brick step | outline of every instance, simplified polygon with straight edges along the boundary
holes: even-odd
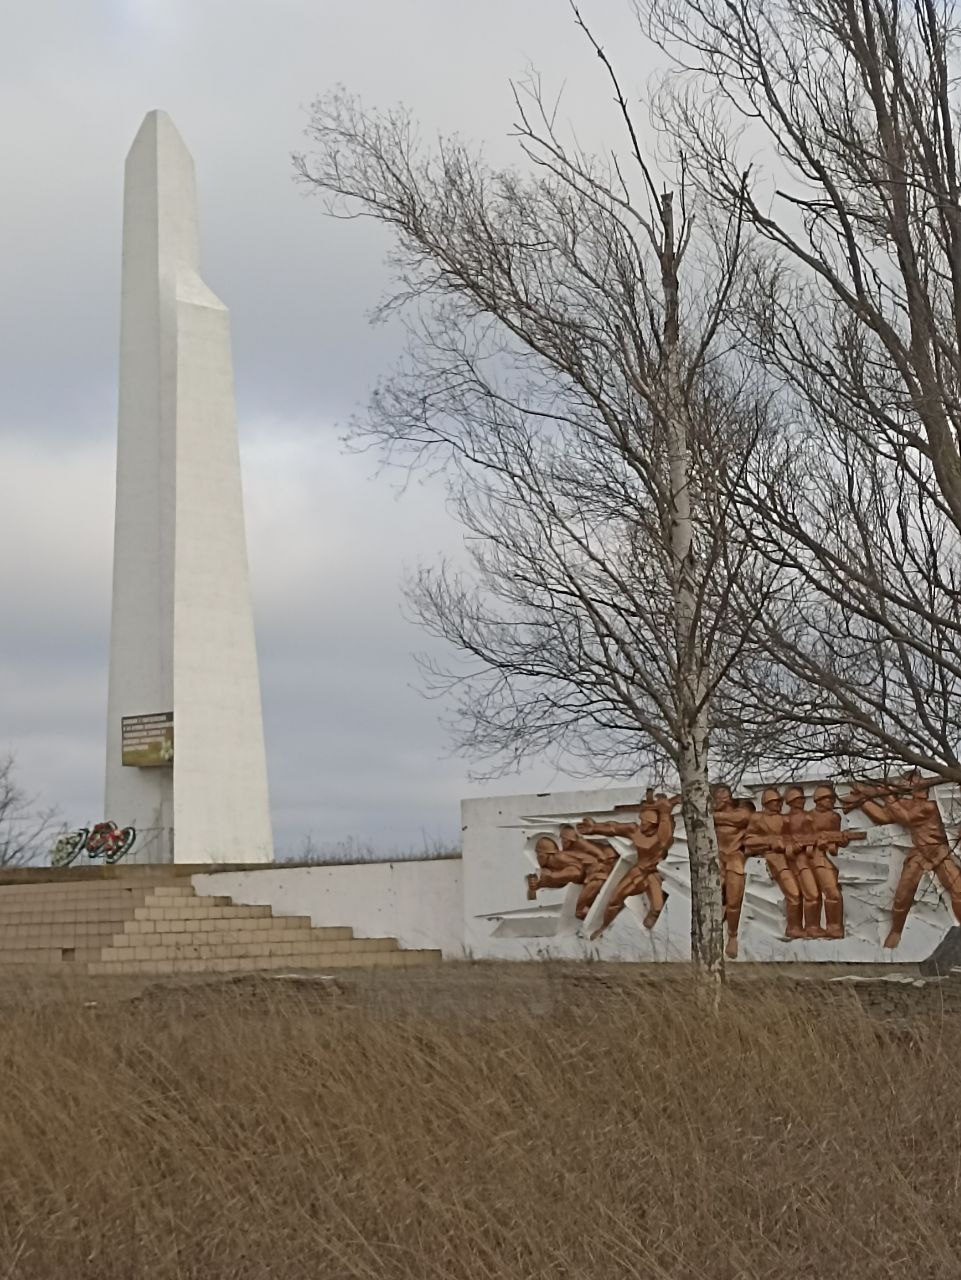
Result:
[[[227,917],[211,916],[192,920],[174,920],[152,921],[126,920],[118,931],[127,935],[141,937],[155,934],[167,936],[184,934],[191,935],[240,931],[254,931],[263,933],[284,930],[308,931],[311,927],[310,917]]]
[[[144,960],[179,958],[199,959],[245,955],[250,957],[300,953],[332,955],[350,951],[361,952],[393,951],[398,949],[397,939],[389,938],[332,940],[327,938],[314,938],[309,935],[292,934],[288,936],[253,936],[245,938],[226,937],[222,939],[200,941],[186,936],[161,940],[158,946],[108,946],[103,949],[103,960],[114,959],[119,963],[127,959]]]
[[[103,947],[51,948],[36,947],[0,953],[0,971],[10,968],[22,969],[31,966],[43,970],[67,968],[76,969],[90,963],[99,961],[102,953]],[[70,954],[64,955],[65,950]]]
[[[46,918],[39,922],[19,921],[5,924],[0,930],[0,951],[36,946],[74,945],[75,940],[83,938],[124,938],[130,940],[119,945],[154,945],[157,940],[227,934],[239,934],[262,938],[276,934],[315,932],[331,939],[347,939],[354,935],[347,927],[327,927],[312,931],[310,917],[212,917],[189,921],[133,921],[128,915],[123,917],[86,918]]]
[[[87,966],[87,972],[94,976],[237,972],[255,972],[274,969],[293,970],[299,969],[314,970],[379,967],[414,967],[441,963],[440,951],[397,951],[342,952],[323,957],[315,953],[294,953],[290,955],[270,956],[255,959],[248,957],[228,957],[197,960],[193,959],[146,960],[121,962],[107,961],[93,962]]]
[[[178,897],[195,895],[195,891],[189,879],[165,881],[117,876],[107,879],[68,880],[23,884],[0,884],[0,897],[12,897],[29,896],[40,898],[58,894],[65,894],[77,896],[92,895],[114,892],[157,893]]]
[[[346,927],[333,927],[311,928],[309,921],[304,918],[274,918],[267,923],[269,927],[260,927],[261,921],[204,921],[205,928],[193,930],[141,932],[136,924],[130,924],[113,936],[113,945],[120,947],[147,947],[204,942],[247,941],[262,942],[273,939],[281,941],[307,937],[317,938],[327,941],[351,941],[354,937],[353,931]]]
[[[7,931],[0,935],[0,956],[7,953],[39,948],[50,948],[101,947],[110,945],[120,932],[122,925],[118,927],[76,930],[59,929],[53,930],[40,930],[32,928],[19,934],[12,935],[12,931]]]
[[[0,928],[0,947],[6,938],[30,938],[39,933],[101,933],[105,931],[117,933],[126,925],[134,923],[130,915],[116,915],[88,916],[84,915],[52,920],[7,920]]]
[[[130,883],[114,880],[94,883],[54,883],[39,885],[22,885],[0,886],[0,903],[30,901],[45,902],[52,898],[63,898],[77,901],[112,896],[143,896],[155,893],[162,887],[141,883]]]
[[[66,907],[86,908],[100,904],[123,903],[139,906],[149,901],[149,895],[138,891],[111,891],[106,893],[90,894],[73,894],[23,895],[16,898],[0,897],[0,911],[7,912],[27,910],[40,911]]]
[[[161,921],[204,919],[208,914],[233,918],[264,918],[270,915],[270,907],[234,906],[228,898],[212,901],[210,905],[195,910],[192,904],[156,907],[128,898],[109,900],[98,899],[89,903],[59,903],[42,906],[32,904],[16,908],[0,906],[0,930],[12,924],[42,924],[62,921],[114,919],[141,919]]]
[[[46,874],[37,875],[38,868],[19,869],[0,868],[0,889],[43,890],[57,888],[89,888],[119,884],[151,887],[159,884],[191,886],[192,876],[200,872],[209,871],[209,867],[199,866],[186,870],[170,866],[150,866],[122,861],[115,864],[104,864],[102,859],[89,859],[84,856],[65,868],[45,868]]]
[[[152,920],[157,921],[202,919],[209,915],[227,918],[266,918],[271,916],[272,912],[269,906],[234,905],[229,899],[217,901],[194,899],[167,905],[161,905],[146,903],[135,907],[134,918],[138,920]]]
[[[240,928],[266,930],[277,928],[292,928],[303,929],[311,927],[310,916],[273,916],[268,913],[254,916],[237,916],[218,913],[190,919],[142,920],[135,919],[128,922],[129,930],[135,932],[180,933],[228,930]]]
[[[129,913],[124,915],[118,913],[114,915],[96,916],[62,916],[40,920],[20,920],[3,922],[0,926],[0,939],[11,935],[23,938],[44,930],[77,932],[82,929],[97,931],[120,932],[131,920]]]
[[[203,961],[242,958],[255,965],[262,959],[281,956],[304,955],[325,959],[353,953],[367,955],[390,954],[398,949],[394,939],[313,940],[303,937],[289,941],[274,939],[265,942],[243,941],[238,942],[188,943],[147,948],[135,947],[116,948],[110,945],[110,940],[86,940],[83,946],[54,946],[49,944],[23,947],[12,950],[0,950],[0,968],[29,966],[56,967],[93,962],[120,964],[140,962],[154,964],[172,959],[186,959]]]
[[[0,913],[0,933],[15,926],[25,926],[34,928],[48,926],[72,925],[83,923],[98,925],[108,921],[124,922],[134,920],[133,911],[119,904],[102,908],[87,908],[77,909],[59,908],[54,911],[29,911]]]

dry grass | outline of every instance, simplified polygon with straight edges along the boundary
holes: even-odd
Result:
[[[760,981],[733,990],[721,1020],[702,1013],[680,981],[547,973],[528,989],[504,965],[429,999],[360,983],[333,994],[263,983],[161,993],[138,1002],[20,1001],[2,1011],[3,1106],[0,1124],[0,1277],[67,1277],[72,1280],[303,1278],[682,1278],[693,1280],[956,1278],[961,1270],[960,1137],[961,1029],[954,1014],[893,1021],[863,1011],[854,996]]]

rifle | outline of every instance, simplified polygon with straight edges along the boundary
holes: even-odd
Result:
[[[833,846],[839,848],[843,847],[854,841],[865,840],[868,832],[857,828],[851,828],[834,832],[819,832],[817,838],[818,847]]]

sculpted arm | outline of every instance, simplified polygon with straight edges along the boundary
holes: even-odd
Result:
[[[578,834],[570,840],[570,847],[574,850],[586,854],[593,858],[603,857],[604,849],[600,846]],[[596,834],[605,834],[601,832],[595,827]]]
[[[662,811],[660,816],[657,835],[658,846],[662,852],[665,856],[674,840],[675,825],[673,817],[670,811]]]
[[[876,824],[888,824],[897,820],[889,807],[874,799],[865,798],[859,803],[862,809]]]
[[[745,850],[751,853],[763,853],[767,850],[772,849],[782,850],[784,845],[784,839],[780,834],[764,831],[752,830],[749,824],[744,841]]]
[[[586,818],[577,824],[577,830],[588,835],[621,836],[630,837],[636,829],[636,823],[626,823],[611,821],[599,823],[590,818]]]

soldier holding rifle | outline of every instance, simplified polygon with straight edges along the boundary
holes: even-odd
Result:
[[[780,793],[774,788],[766,788],[761,795],[762,809],[750,815],[745,836],[745,849],[748,856],[759,855],[764,857],[770,875],[780,888],[786,903],[786,939],[796,940],[804,937],[801,891],[796,872],[788,856],[788,843]]]
[[[649,788],[639,808],[638,821],[634,823],[612,822],[599,823],[588,817],[578,824],[579,830],[587,835],[620,836],[630,840],[637,854],[637,861],[615,888],[606,907],[603,921],[592,937],[597,937],[622,910],[628,898],[643,893],[647,895],[649,907],[643,921],[644,928],[652,929],[660,915],[666,900],[657,866],[667,854],[673,840],[675,827],[673,810],[680,801],[680,796],[655,795]]]
[[[714,788],[713,801],[713,817],[720,864],[725,920],[727,931],[725,955],[733,960],[738,955],[738,931],[744,894],[747,855],[745,847],[746,832],[750,817],[755,807],[751,801],[736,800],[729,786],[721,784]]]
[[[814,808],[810,815],[816,838],[808,857],[810,867],[817,882],[824,905],[825,928],[823,936],[829,939],[841,939],[845,936],[843,902],[837,868],[830,859],[837,856],[840,849],[853,841],[864,840],[867,833],[856,828],[842,831],[840,814],[836,810],[836,794],[831,784],[818,784],[813,794]]]
[[[930,783],[915,773],[899,782],[886,781],[878,784],[855,783],[841,801],[846,812],[858,806],[877,824],[899,824],[911,835],[912,845],[905,860],[894,896],[890,930],[884,942],[884,948],[895,949],[900,942],[904,926],[920,883],[926,873],[933,873],[948,893],[956,920],[961,921],[961,869],[951,856],[939,807],[930,797]]]

